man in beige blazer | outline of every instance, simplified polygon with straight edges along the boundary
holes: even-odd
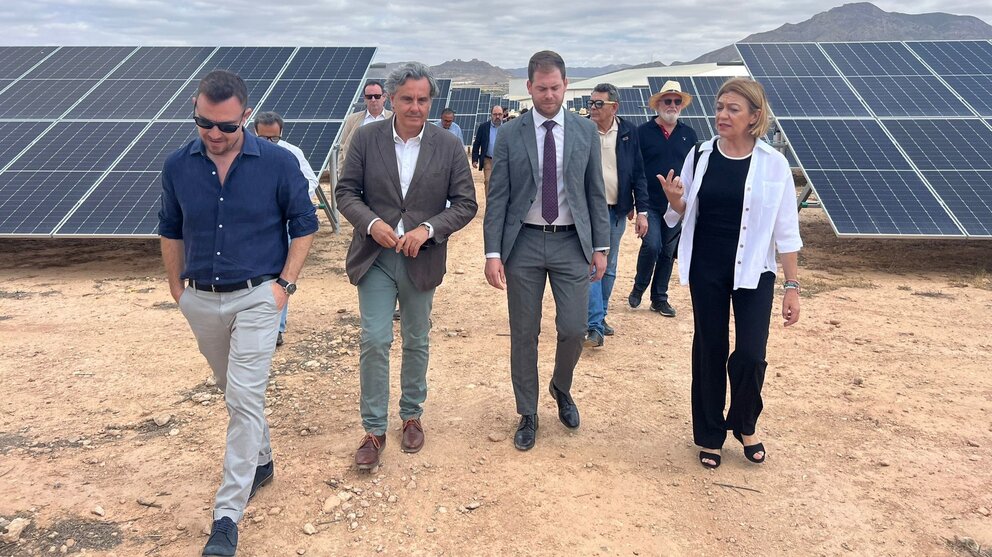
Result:
[[[473,178],[461,141],[445,130],[426,123],[432,99],[439,89],[427,66],[413,62],[392,71],[384,85],[396,114],[391,119],[363,126],[354,134],[336,191],[339,211],[355,227],[345,266],[351,282],[358,287],[362,331],[360,360],[361,414],[366,433],[356,454],[356,466],[362,471],[376,468],[385,441],[389,396],[389,354],[393,336],[392,313],[398,299],[401,311],[400,325],[403,341],[399,414],[403,421],[401,449],[405,452],[418,452],[424,444],[424,432],[420,419],[427,392],[426,372],[428,367],[430,318],[434,292],[445,274],[447,240],[451,234],[467,225],[478,211]]]
[[[353,113],[346,118],[344,123],[338,157],[337,174],[340,180],[350,144],[355,131],[359,128],[372,122],[389,119],[392,115],[391,111],[383,109],[386,101],[382,83],[376,79],[367,81],[363,90],[363,95],[366,105],[366,110]]]

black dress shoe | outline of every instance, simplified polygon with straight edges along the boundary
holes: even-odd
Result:
[[[596,330],[590,329],[587,333],[585,337],[583,342],[583,346],[589,348],[596,348],[604,346],[604,336]]]
[[[274,462],[270,460],[269,464],[257,466],[249,496],[249,500],[254,497],[259,488],[271,482],[274,476]]]
[[[638,292],[634,290],[628,295],[628,303],[631,308],[637,308],[641,303],[641,299],[644,292]]]
[[[570,429],[575,429],[579,427],[580,423],[579,413],[575,404],[570,395],[559,390],[552,381],[549,385],[549,391],[557,403],[559,418],[563,425]]]
[[[669,317],[676,317],[676,310],[666,301],[661,301],[659,302],[652,302],[650,309],[655,312],[659,313],[664,316]]]
[[[238,531],[237,526],[229,517],[224,517],[214,521],[211,529],[211,533],[206,545],[202,553],[203,557],[233,557],[236,553],[238,538]]]
[[[604,334],[606,336],[614,336],[615,332],[614,328],[613,328],[606,323],[605,318],[603,322]]]
[[[525,451],[529,450],[534,446],[536,438],[536,432],[538,428],[538,417],[536,413],[532,415],[522,415],[514,439],[514,445],[518,450]]]
[[[277,335],[276,346],[282,346],[284,343],[283,333],[278,331]]]

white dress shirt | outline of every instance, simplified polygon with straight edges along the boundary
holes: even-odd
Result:
[[[740,230],[735,265],[733,288],[757,288],[761,273],[768,271],[777,272],[776,253],[789,253],[799,251],[803,244],[799,234],[798,211],[793,177],[787,159],[764,141],[758,140],[753,150],[749,170],[746,178]],[[684,185],[682,200],[686,203],[681,237],[678,250],[680,284],[688,284],[694,240],[694,231],[698,214],[698,194],[714,145],[713,139],[701,144],[698,165],[694,172],[694,151],[689,151],[680,175]],[[682,217],[670,207],[663,217],[669,227],[674,227]]]
[[[365,116],[363,120],[361,125],[363,126],[378,120],[386,120],[385,111],[381,112],[378,116],[373,116],[366,110]]]
[[[397,132],[394,120],[392,126],[394,144],[401,189],[401,194],[404,199],[408,191],[419,157],[420,149],[424,131],[423,127],[417,135],[404,142]],[[402,237],[405,233],[402,217],[394,229],[396,237]],[[423,222],[428,230],[428,239],[435,237],[433,227],[427,222]],[[382,218],[375,218],[369,224],[367,233],[371,232],[372,225]]]
[[[564,174],[563,167],[565,130],[564,129],[564,108],[561,108],[557,114],[552,118],[557,124],[551,129],[555,142],[558,209],[558,216],[553,222],[549,223],[542,216],[543,184],[537,183],[537,194],[534,202],[524,219],[525,223],[543,226],[548,224],[559,225],[573,225],[574,221],[565,194]],[[547,131],[543,124],[549,119],[541,115],[535,109],[528,112],[533,115],[537,143],[538,175],[543,177],[544,161],[544,142]]]
[[[314,199],[316,189],[319,184],[318,178],[310,165],[301,149],[285,140],[281,140],[276,144],[290,151],[298,159],[301,171],[308,182],[308,190],[311,201]]]

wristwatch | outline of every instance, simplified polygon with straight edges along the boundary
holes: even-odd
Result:
[[[283,288],[287,295],[291,295],[295,293],[297,289],[297,285],[295,283],[291,283],[287,281],[280,276],[276,281],[277,284]]]

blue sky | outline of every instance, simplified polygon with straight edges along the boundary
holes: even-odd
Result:
[[[385,0],[377,2],[280,0],[276,2],[179,0],[3,0],[0,4],[1,43],[11,45],[69,44],[74,45],[275,45],[379,46],[378,62],[414,59],[433,64],[456,58],[478,58],[505,68],[524,66],[531,52],[547,48],[560,52],[570,66],[688,60],[754,33],[802,21],[830,6],[814,0],[729,2],[693,0],[677,2],[578,0],[558,3],[512,0],[495,3],[497,9],[486,9],[481,3],[458,0],[439,0],[426,5]],[[992,1],[941,0],[937,1],[875,2],[882,9],[907,13],[940,11],[974,16],[992,23]]]

